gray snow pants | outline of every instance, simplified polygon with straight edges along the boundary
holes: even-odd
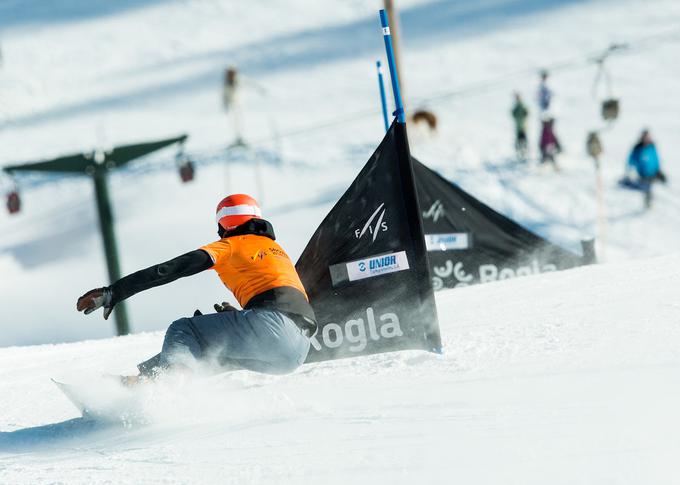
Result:
[[[253,309],[238,311],[227,311],[179,319],[171,324],[166,332],[161,354],[138,366],[143,374],[152,367],[166,368],[178,364],[190,365],[192,360],[214,360],[221,370],[245,369],[270,374],[281,374],[292,372],[305,362],[310,345],[310,340],[288,315],[274,310]]]

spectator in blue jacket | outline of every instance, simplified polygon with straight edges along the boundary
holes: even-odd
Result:
[[[653,140],[648,130],[644,129],[639,140],[633,148],[628,158],[627,173],[634,169],[639,177],[639,187],[643,191],[645,198],[645,207],[650,208],[652,200],[652,183],[657,180],[664,182],[666,181],[665,175],[660,169],[660,160]]]

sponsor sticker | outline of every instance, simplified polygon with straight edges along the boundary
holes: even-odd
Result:
[[[465,250],[470,248],[470,240],[469,233],[448,233],[444,234],[426,234],[425,237],[427,251]]]
[[[346,263],[346,268],[349,281],[354,281],[409,269],[408,259],[405,251],[401,251],[396,253],[391,253],[373,256],[364,259]]]

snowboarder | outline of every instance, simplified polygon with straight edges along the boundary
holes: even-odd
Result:
[[[276,242],[272,225],[261,217],[261,212],[256,200],[246,194],[235,194],[225,198],[216,206],[219,240],[168,261],[131,274],[106,287],[91,290],[77,300],[77,310],[88,314],[101,307],[106,320],[117,303],[141,291],[171,282],[179,278],[196,274],[210,268],[214,269],[227,288],[233,293],[243,310],[238,310],[227,303],[215,306],[216,313],[202,315],[198,310],[193,317],[176,320],[168,327],[160,353],[139,365],[140,376],[152,378],[171,368],[192,370],[198,360],[217,363],[219,370],[242,369],[275,374],[292,372],[305,361],[310,345],[310,338],[316,331],[316,320],[304,288],[290,258]]]
[[[631,187],[635,186],[641,190],[644,194],[644,203],[646,208],[651,207],[652,201],[652,185],[656,180],[666,183],[666,177],[660,168],[660,161],[655,144],[648,129],[642,131],[638,141],[632,149],[627,162],[626,171],[622,184]],[[633,170],[637,172],[638,182],[633,181],[628,174]]]
[[[515,147],[518,160],[522,161],[526,161],[528,154],[528,144],[526,132],[526,122],[529,112],[527,107],[523,102],[519,92],[514,92],[515,101],[511,113],[515,123]]]

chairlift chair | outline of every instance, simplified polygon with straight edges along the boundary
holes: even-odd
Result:
[[[619,114],[619,100],[615,98],[611,98],[603,100],[601,109],[601,113],[603,120],[608,121],[612,121],[617,119]]]
[[[179,167],[179,174],[181,179],[183,183],[187,183],[193,180],[195,175],[195,170],[193,162],[189,160],[184,161]]]
[[[17,190],[13,190],[7,194],[6,205],[9,214],[15,214],[19,212],[21,207],[21,201],[19,193]]]
[[[598,133],[594,131],[589,133],[587,137],[586,145],[586,149],[589,155],[593,158],[597,160],[602,153],[603,149]]]
[[[620,111],[620,99],[613,97],[612,80],[611,76],[605,65],[606,60],[610,54],[618,50],[627,48],[627,44],[612,44],[607,50],[594,60],[598,67],[593,87],[593,91],[596,96],[598,86],[603,79],[606,91],[606,96],[601,103],[601,115],[604,121],[611,122],[618,118]]]
[[[189,157],[185,154],[185,146],[183,142],[179,146],[179,147],[175,157],[175,161],[177,166],[181,181],[184,183],[187,183],[193,180],[195,175],[195,169],[194,164]]]

